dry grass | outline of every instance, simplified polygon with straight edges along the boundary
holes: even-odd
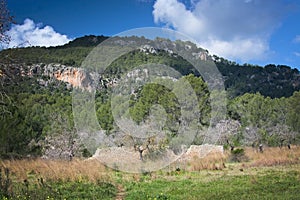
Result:
[[[44,180],[61,181],[85,181],[96,182],[100,180],[109,181],[110,179],[108,171],[105,166],[100,163],[96,160],[83,160],[75,159],[72,161],[53,160],[35,159],[29,160],[25,159],[23,160],[8,160],[0,161],[0,166],[4,167],[9,168],[14,178],[18,181],[22,181],[26,179],[35,178],[43,178]]]
[[[0,167],[4,167],[9,168],[13,178],[17,181],[22,181],[26,179],[34,179],[43,178],[46,182],[47,180],[56,181],[83,181],[96,182],[100,180],[107,182],[113,182],[114,176],[113,170],[108,169],[97,160],[87,160],[75,159],[71,162],[58,160],[31,159],[25,159],[23,160],[6,160],[0,161]],[[274,166],[283,165],[300,164],[300,146],[292,146],[292,148],[266,147],[263,153],[258,152],[257,150],[250,147],[245,147],[245,155],[249,158],[248,162],[239,163],[244,167],[255,167]],[[225,151],[224,154],[213,152],[209,153],[206,157],[202,158],[195,157],[189,161],[186,161],[182,163],[174,163],[166,169],[176,172],[176,169],[180,168],[180,170],[192,171],[209,170],[222,170],[227,166],[230,155],[230,151]],[[136,181],[141,178],[140,174],[132,174],[127,176]],[[151,174],[155,176],[155,172]]]
[[[245,164],[245,165],[249,167],[264,166],[271,166],[284,165],[295,164],[300,163],[300,146],[293,146],[289,149],[285,147],[281,148],[277,147],[268,147],[264,148],[264,152],[262,153],[260,152],[255,149],[249,147],[245,149],[245,153],[248,158],[249,158],[250,162]]]
[[[191,171],[198,171],[206,169],[207,170],[223,170],[221,169],[225,168],[225,163],[228,157],[226,153],[224,154],[223,154],[216,152],[212,152],[203,158],[194,157],[194,159],[188,162],[189,167],[188,170]]]
[[[283,165],[300,164],[300,146],[292,146],[290,150],[286,147],[278,148],[280,147],[265,147],[263,154],[257,150],[250,147],[245,147],[245,157],[250,161],[246,162],[242,162],[243,167],[262,167],[266,166],[267,167],[272,166]],[[230,151],[225,151],[225,154],[215,153],[209,153],[206,157],[202,158],[195,157],[187,163],[188,167],[184,168],[189,171],[212,170],[221,170],[226,167],[225,163],[229,161],[230,155]]]

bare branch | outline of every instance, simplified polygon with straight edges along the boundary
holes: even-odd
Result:
[[[8,35],[5,33],[9,30],[10,26],[13,22],[13,18],[10,14],[9,9],[8,11],[6,0],[0,0],[0,43],[8,43],[10,39]]]

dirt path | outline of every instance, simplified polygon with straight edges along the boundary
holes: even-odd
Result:
[[[117,187],[118,192],[117,193],[115,200],[124,200],[125,198],[126,192],[124,188],[121,184],[118,184]]]

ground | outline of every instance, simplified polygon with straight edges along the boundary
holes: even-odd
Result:
[[[1,173],[0,184],[0,199],[119,199],[232,199],[300,199],[300,147],[293,145],[291,151],[287,148],[265,148],[263,153],[251,148],[245,148],[242,158],[239,162],[233,162],[233,155],[229,150],[225,151],[224,155],[211,154],[204,158],[195,158],[191,161],[183,163],[175,163],[161,170],[153,172],[133,173],[128,173],[111,169],[103,165],[96,159],[85,160],[75,159],[70,162],[66,161],[34,159],[28,160],[0,160]]]

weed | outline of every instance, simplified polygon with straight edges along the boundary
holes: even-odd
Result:
[[[10,170],[9,169],[4,167],[0,167],[0,198],[1,196],[8,197],[11,195],[10,186],[11,188]],[[3,172],[4,170],[4,174]]]

